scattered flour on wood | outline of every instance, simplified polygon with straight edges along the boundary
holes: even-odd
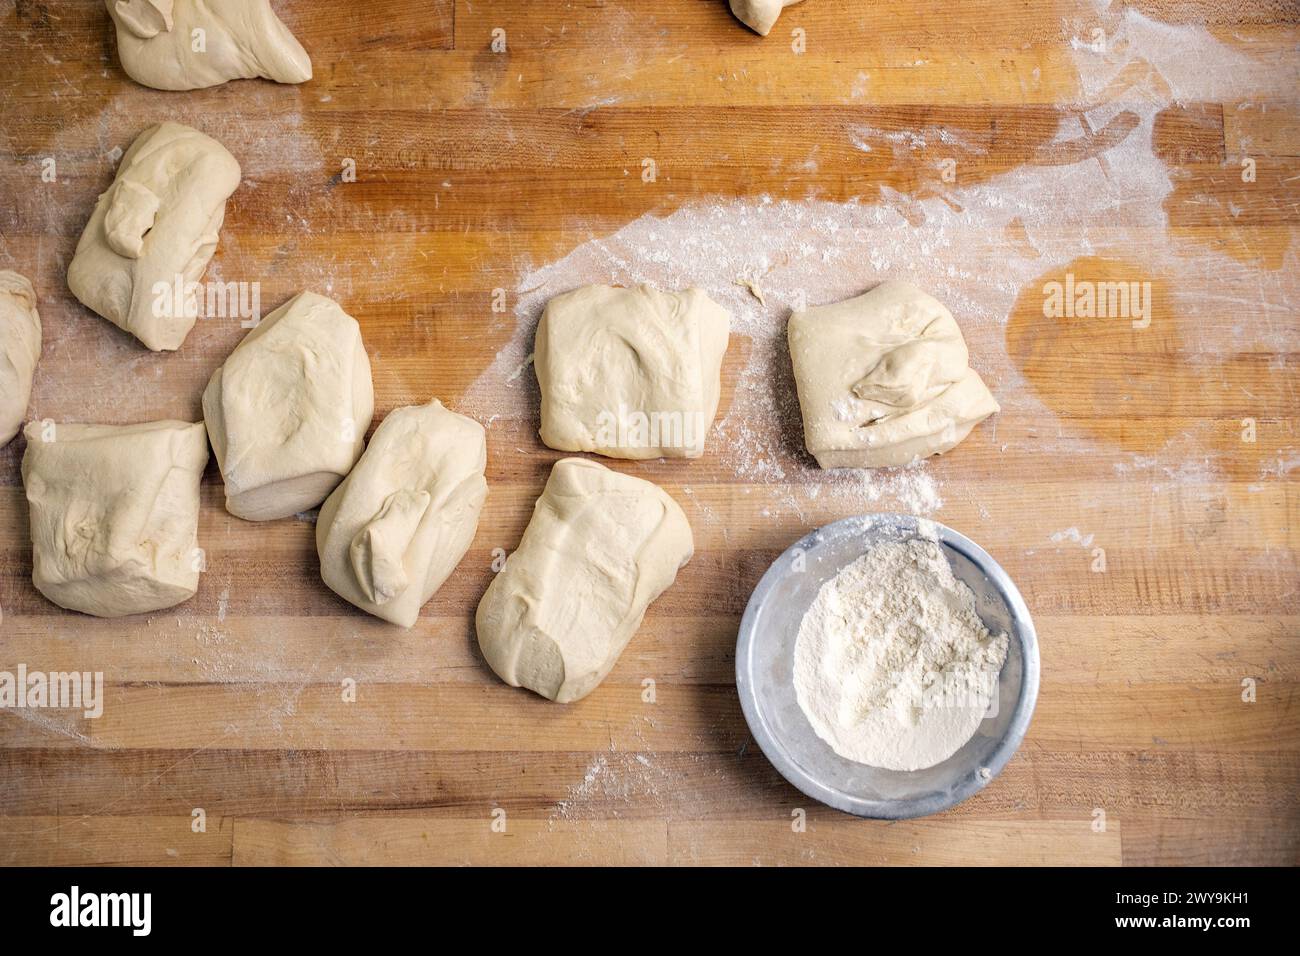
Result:
[[[1153,129],[1160,110],[1180,103],[1293,91],[1300,68],[1284,59],[1256,60],[1228,49],[1203,28],[1160,24],[1133,10],[1113,11],[1099,0],[1093,15],[1066,28],[1103,23],[1108,43],[1100,53],[1086,43],[1073,44],[1080,77],[1080,103],[1058,113],[1057,154],[981,182],[917,198],[865,179],[863,195],[849,202],[761,198],[690,203],[664,216],[645,215],[610,235],[586,241],[556,262],[529,271],[518,280],[515,333],[467,393],[462,410],[482,418],[495,415],[536,422],[535,384],[523,380],[540,312],[550,297],[588,283],[702,288],[733,313],[733,349],[746,353],[731,403],[709,439],[735,477],[770,489],[768,512],[801,515],[812,498],[826,494],[845,510],[902,510],[925,515],[942,508],[942,458],[896,470],[819,472],[804,453],[798,405],[784,336],[790,310],[856,296],[887,277],[914,282],[947,303],[962,326],[974,364],[1005,408],[1053,423],[1055,415],[1028,386],[1004,345],[1005,323],[1018,298],[1046,274],[1081,257],[1108,254],[1139,264],[1143,278],[1164,277],[1179,314],[1195,315],[1219,303],[1206,301],[1204,276],[1216,276],[1222,296],[1261,312],[1266,319],[1230,329],[1188,322],[1181,348],[1196,361],[1213,364],[1226,355],[1253,348],[1294,351],[1300,344],[1284,279],[1298,265],[1294,248],[1284,269],[1269,273],[1197,244],[1169,239],[1165,203],[1174,189],[1169,169],[1153,148]],[[851,143],[864,151],[892,151],[896,163],[935,164],[946,156],[975,156],[989,148],[979,136],[932,127],[912,131],[882,130],[855,123],[846,132]],[[1061,454],[1090,449],[1089,438],[1063,428],[1034,440]],[[1187,447],[1186,441],[1162,455],[1174,472]],[[1105,150],[1094,139],[1130,127],[1128,134]],[[1072,149],[1087,158],[1059,165],[1059,155]]]
[[[1058,544],[1068,542],[1075,543],[1084,548],[1090,547],[1094,539],[1094,534],[1083,534],[1077,527],[1071,526],[1070,528],[1060,531],[1054,532],[1050,538],[1052,542]]]

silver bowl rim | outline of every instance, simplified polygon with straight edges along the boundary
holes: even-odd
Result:
[[[904,513],[884,512],[845,517],[807,533],[787,548],[769,567],[753,591],[741,621],[736,648],[736,677],[738,694],[749,729],[768,760],[788,782],[808,796],[843,812],[871,819],[909,819],[943,812],[978,792],[1000,773],[1021,745],[1035,710],[1039,687],[1040,661],[1036,631],[1025,601],[1009,575],[988,552],[966,536],[937,521]],[[876,800],[859,797],[828,786],[805,772],[802,767],[789,758],[763,719],[747,667],[755,641],[758,609],[779,580],[778,566],[797,548],[806,551],[836,529],[853,523],[862,530],[880,523],[916,532],[922,522],[934,529],[942,543],[960,553],[978,567],[1001,594],[1018,626],[1013,630],[1022,652],[1023,670],[1019,696],[1006,730],[980,773],[972,773],[950,790],[904,800]]]

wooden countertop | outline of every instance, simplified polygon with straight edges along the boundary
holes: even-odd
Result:
[[[192,602],[152,616],[105,622],[58,610],[33,589],[19,438],[0,454],[0,667],[104,672],[104,715],[0,710],[0,864],[467,863],[957,863],[1158,864],[1295,863],[1300,855],[1300,590],[1297,571],[1297,228],[1300,224],[1300,10],[1267,0],[1126,3],[906,0],[806,0],[762,40],[735,23],[720,0],[274,2],[314,59],[316,79],[298,88],[248,81],[181,95],[144,90],[123,75],[103,4],[72,0],[0,2],[0,264],[33,278],[46,333],[32,417],[113,422],[198,417],[201,387],[244,333],[234,320],[202,320],[180,353],[155,356],[77,304],[65,287],[66,266],[96,197],[112,180],[118,155],[146,125],[175,118],[220,138],[244,166],[209,277],[259,282],[266,312],[304,287],[331,295],[361,321],[374,368],[378,414],[437,396],[489,423],[489,500],[472,551],[409,633],[362,615],[320,584],[310,518],[252,525],[226,515],[216,470],[207,472],[200,535],[209,567]],[[733,688],[734,637],[747,596],[772,558],[811,527],[864,510],[921,510],[978,540],[1016,579],[1037,622],[1044,666],[1038,711],[1020,753],[980,795],[935,818],[893,824],[858,820],[812,803],[779,777],[750,739]],[[514,548],[556,454],[540,446],[527,369],[527,320],[540,294],[601,275],[606,280],[702,281],[741,314],[726,361],[721,423],[703,460],[613,465],[659,482],[683,504],[696,532],[697,556],[656,605],[608,680],[584,702],[563,708],[502,685],[479,659],[471,621],[496,549]],[[809,468],[784,410],[764,410],[762,394],[788,387],[788,370],[762,356],[804,275],[810,300],[842,297],[892,275],[917,280],[950,303],[1003,410],[948,456],[850,488]],[[1076,280],[1151,282],[1151,324],[1044,316],[1045,284]],[[772,290],[766,308],[737,299],[738,262]],[[724,240],[695,257],[691,240],[713,230]]]

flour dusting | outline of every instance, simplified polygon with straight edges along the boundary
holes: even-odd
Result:
[[[608,236],[584,242],[560,260],[526,273],[517,284],[516,332],[466,394],[463,410],[485,419],[490,415],[535,421],[534,397],[521,381],[540,313],[551,297],[589,283],[704,289],[733,314],[733,351],[748,348],[730,406],[708,439],[736,478],[771,488],[770,512],[801,515],[807,503],[824,494],[846,510],[901,510],[924,515],[941,509],[943,463],[934,459],[902,469],[820,473],[805,454],[784,329],[791,311],[855,296],[887,278],[913,282],[943,301],[957,318],[970,347],[971,361],[1007,412],[1023,412],[1046,424],[1057,421],[1008,354],[1004,327],[1021,294],[1036,290],[1043,276],[1084,256],[1112,255],[1135,264],[1142,276],[1166,280],[1178,315],[1195,316],[1219,304],[1204,296],[1204,276],[1216,276],[1223,293],[1267,317],[1229,330],[1187,322],[1179,347],[1210,371],[1225,355],[1252,348],[1288,350],[1298,345],[1284,276],[1297,265],[1293,248],[1282,271],[1270,273],[1211,248],[1171,239],[1165,205],[1174,188],[1169,169],[1153,147],[1153,133],[1160,110],[1186,102],[1292,91],[1300,78],[1296,63],[1254,60],[1224,47],[1204,28],[1161,24],[1131,10],[1115,12],[1099,1],[1093,19],[1106,29],[1104,50],[1087,41],[1072,44],[1079,71],[1080,103],[1059,113],[1056,133],[1033,161],[981,183],[953,185],[934,195],[911,196],[879,183],[851,201],[750,199],[690,203],[665,216],[645,215]],[[885,150],[900,164],[934,164],[946,157],[976,157],[989,148],[979,137],[937,127],[901,132],[855,124],[847,131],[851,143],[866,154]],[[1057,426],[1055,436],[1038,439],[1060,453],[1087,452],[1089,439]],[[1158,456],[1173,474],[1200,436],[1188,433]]]

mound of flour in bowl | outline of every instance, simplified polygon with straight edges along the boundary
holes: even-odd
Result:
[[[893,770],[919,770],[942,762],[969,740],[988,711],[1008,649],[1007,634],[992,635],[976,613],[974,592],[955,578],[938,541],[922,538],[881,542],[825,583],[803,618],[796,644],[794,676],[798,701],[818,735],[840,755],[852,761]]]

